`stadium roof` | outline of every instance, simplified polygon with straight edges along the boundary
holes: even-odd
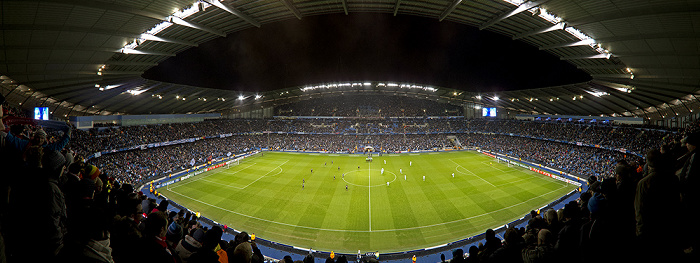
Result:
[[[618,116],[636,116],[654,119],[689,114],[700,107],[697,97],[700,78],[700,1],[589,0],[585,1],[555,0],[526,1],[520,0],[467,1],[409,0],[345,0],[319,1],[301,0],[231,1],[209,0],[195,1],[145,0],[104,1],[100,0],[3,0],[2,5],[2,51],[0,55],[1,92],[12,102],[28,107],[48,105],[55,116],[66,115],[175,113],[196,113],[283,103],[287,100],[305,98],[309,94],[352,92],[402,93],[468,105],[494,105],[527,113]],[[390,83],[384,80],[358,83],[322,83],[261,93],[226,91],[149,80],[141,77],[144,72],[171,57],[201,43],[233,33],[275,22],[323,14],[345,14],[365,12],[417,16],[459,23],[498,33],[529,44],[571,63],[592,76],[590,81],[554,87],[502,92],[470,92],[422,83]]]

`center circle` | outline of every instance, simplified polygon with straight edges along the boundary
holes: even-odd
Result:
[[[386,170],[384,171],[386,175],[381,175],[381,169],[369,169],[369,170],[364,169],[362,170],[358,170],[350,171],[345,173],[345,177],[341,179],[347,183],[347,184],[360,187],[375,187],[386,186],[386,179],[383,184],[367,185],[358,184],[357,181],[363,180],[368,181],[370,176],[386,176],[387,173],[393,175],[393,180],[389,181],[391,183],[395,181],[397,177],[396,173]],[[357,180],[351,180],[356,177],[362,178]],[[352,175],[349,182],[347,179]],[[368,170],[372,174],[367,174]],[[350,181],[356,182],[354,183]]]

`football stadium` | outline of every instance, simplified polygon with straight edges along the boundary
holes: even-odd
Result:
[[[695,150],[700,143],[700,57],[697,27],[700,16],[699,1],[565,0],[242,0],[0,0],[2,45],[0,55],[0,207],[0,262],[339,263],[542,262],[700,262],[697,217],[700,170]]]

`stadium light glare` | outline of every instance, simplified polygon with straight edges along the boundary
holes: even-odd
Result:
[[[481,100],[482,98],[479,94],[478,96],[477,94],[476,99]]]
[[[498,101],[499,99],[499,97],[498,96],[494,96],[493,99],[494,101]]]
[[[246,98],[242,95],[239,95],[238,100],[242,100],[241,101],[245,99]]]
[[[255,100],[257,100],[263,97],[261,96],[263,95],[260,95],[256,94],[255,96]]]
[[[134,96],[139,95],[147,90],[127,90],[126,92]]]

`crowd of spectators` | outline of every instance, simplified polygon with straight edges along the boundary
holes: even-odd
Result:
[[[641,170],[629,162],[619,162],[615,167],[614,177],[602,179],[593,176],[588,179],[589,190],[580,193],[578,200],[568,202],[561,210],[533,211],[525,228],[508,227],[501,240],[495,236],[493,230],[486,230],[485,241],[469,248],[468,258],[464,259],[461,249],[455,252],[452,262],[608,262],[697,262],[698,230],[694,223],[698,207],[698,195],[696,190],[688,189],[699,186],[697,171],[691,171],[698,160],[694,160],[696,145],[700,143],[700,134],[690,134],[683,142],[672,143],[666,150],[652,149],[646,155],[646,163]]]
[[[497,133],[570,142],[624,150],[642,154],[648,149],[659,147],[664,139],[675,138],[677,133],[662,130],[646,129],[624,126],[600,125],[574,122],[560,123],[533,121],[481,119],[395,119],[384,118],[371,120],[339,119],[267,119],[245,120],[241,119],[225,120],[214,120],[195,123],[99,128],[95,128],[85,131],[76,131],[70,147],[80,153],[87,155],[100,151],[111,150],[132,146],[191,138],[200,138],[206,136],[216,136],[223,134],[258,133],[267,131],[277,133],[345,134],[347,135],[360,134],[379,135],[383,134],[440,133]]]
[[[462,147],[478,148],[489,151],[508,155],[522,160],[540,164],[582,177],[595,176],[601,177],[612,176],[616,162],[623,160],[640,164],[641,159],[634,155],[598,148],[588,147],[545,140],[494,134],[466,133],[467,134],[407,135],[329,135],[283,134],[234,135],[229,137],[200,140],[193,143],[187,143],[168,146],[126,151],[109,154],[90,160],[94,165],[125,182],[140,184],[153,178],[171,174],[214,159],[246,152],[253,149],[266,148],[275,150],[346,152],[361,152],[370,146],[374,151],[391,153],[424,150],[452,149],[456,146],[446,137],[455,135]]]
[[[695,156],[700,140],[700,132],[688,131],[682,140],[663,139],[671,134],[648,130],[563,124],[552,125],[533,122],[501,121],[502,126],[521,127],[496,127],[498,123],[480,120],[432,123],[428,120],[414,128],[427,130],[472,128],[480,132],[425,134],[321,134],[251,134],[199,140],[195,142],[108,154],[92,160],[86,160],[66,146],[72,139],[72,148],[101,149],[109,140],[94,140],[102,131],[80,135],[70,128],[54,133],[35,128],[9,128],[9,134],[0,121],[0,164],[4,168],[0,181],[0,262],[217,262],[262,263],[264,256],[244,232],[228,243],[221,239],[223,230],[219,227],[203,228],[193,214],[182,211],[169,211],[169,202],[149,199],[136,191],[130,182],[138,183],[144,175],[172,172],[213,157],[236,153],[263,146],[275,149],[320,150],[353,150],[368,146],[390,151],[429,149],[454,146],[447,136],[456,136],[463,146],[474,146],[528,160],[575,173],[588,173],[589,190],[559,211],[544,211],[540,216],[534,212],[526,228],[508,228],[502,241],[490,230],[486,230],[486,243],[470,248],[467,258],[460,249],[454,252],[452,262],[574,262],[641,261],[697,262],[698,230],[693,221],[697,211],[700,158]],[[263,131],[275,121],[223,120],[205,123],[111,128],[104,135],[118,137],[120,146],[188,138],[251,131]],[[604,142],[606,132],[634,145],[639,140],[659,140],[641,144],[651,147],[644,161],[615,151],[538,139],[492,133],[517,133],[533,137],[551,137],[549,133],[536,128],[553,129],[552,138],[569,141],[585,140]],[[602,134],[567,134],[568,129]],[[619,144],[628,149],[646,146]],[[158,137],[151,140],[142,134]],[[286,257],[282,263],[293,263]],[[86,136],[79,141],[73,140],[79,136]],[[348,262],[341,257],[339,263]]]

